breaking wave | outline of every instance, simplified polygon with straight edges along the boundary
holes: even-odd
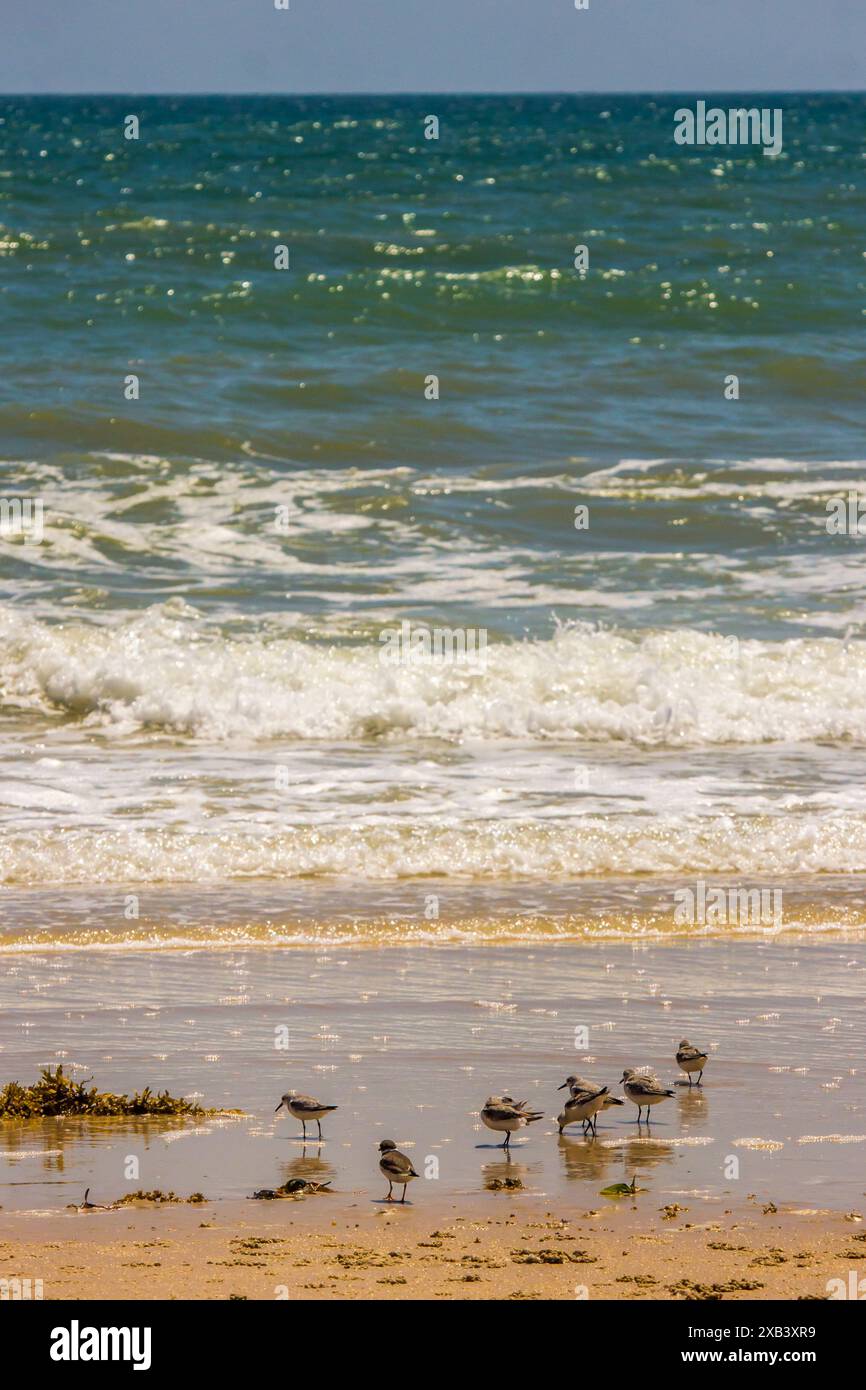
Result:
[[[399,665],[382,664],[380,643],[325,645],[265,633],[221,630],[179,600],[100,624],[34,622],[12,607],[0,610],[0,692],[8,708],[65,716],[88,727],[124,734],[145,729],[205,741],[290,739],[347,741],[380,738],[500,741],[507,739],[612,742],[649,746],[686,746],[866,739],[866,643],[833,638],[783,641],[741,640],[691,629],[633,632],[569,624],[547,640],[488,643],[483,662],[456,659]]]

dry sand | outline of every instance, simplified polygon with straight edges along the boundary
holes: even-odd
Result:
[[[198,1206],[146,1207],[44,1218],[0,1217],[0,1279],[42,1279],[44,1299],[537,1299],[826,1299],[828,1279],[866,1276],[866,1230],[855,1214],[746,1211],[737,1213],[648,1208],[628,1202],[564,1219],[544,1206],[503,1193],[501,1214],[477,1216],[452,1204],[431,1212],[429,1206],[334,1208],[334,1198],[323,1195],[270,1203],[230,1202]]]

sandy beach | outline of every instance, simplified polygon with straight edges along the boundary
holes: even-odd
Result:
[[[43,1280],[43,1298],[70,1300],[131,1299],[552,1299],[658,1300],[827,1299],[829,1280],[866,1276],[866,1234],[861,1221],[826,1212],[718,1211],[714,1218],[694,1220],[688,1208],[648,1210],[642,1204],[584,1211],[567,1220],[543,1204],[502,1193],[496,1213],[478,1218],[466,1204],[441,1205],[432,1212],[416,1207],[371,1209],[367,1202],[347,1210],[339,1199],[320,1196],[258,1205],[233,1202],[194,1208],[145,1208],[29,1222],[23,1235],[16,1220],[0,1218],[0,1279],[26,1277]]]

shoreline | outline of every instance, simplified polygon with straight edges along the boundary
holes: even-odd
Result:
[[[653,944],[698,944],[729,940],[744,942],[855,940],[866,938],[866,898],[861,874],[760,876],[749,890],[731,886],[737,875],[697,870],[696,874],[598,875],[541,883],[531,880],[471,881],[434,877],[353,882],[344,878],[167,883],[107,884],[28,887],[6,883],[2,888],[3,926],[0,936],[0,956],[14,960],[40,955],[104,955],[285,950],[290,951],[394,947],[437,947]],[[777,916],[763,914],[761,895],[782,902]],[[684,895],[695,911],[683,913]]]

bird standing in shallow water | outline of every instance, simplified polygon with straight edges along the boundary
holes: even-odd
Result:
[[[650,1107],[675,1094],[673,1090],[664,1088],[654,1075],[638,1072],[634,1069],[627,1069],[623,1072],[622,1081],[623,1088],[628,1098],[638,1105],[638,1123],[641,1124],[641,1110],[645,1105],[647,1109],[646,1123],[649,1124]]]
[[[528,1101],[515,1102],[510,1096],[489,1096],[480,1113],[483,1123],[492,1130],[505,1133],[505,1139],[502,1148],[509,1148],[511,1133],[543,1117],[543,1112],[533,1112],[528,1109]]]
[[[295,1118],[301,1120],[303,1127],[303,1136],[306,1140],[306,1122],[316,1120],[318,1127],[318,1138],[322,1141],[321,1119],[324,1115],[337,1109],[337,1106],[323,1104],[312,1096],[287,1093],[282,1098],[275,1110],[275,1115],[283,1106]]]
[[[557,1089],[562,1089],[567,1086],[572,1097],[583,1091],[594,1092],[601,1089],[597,1082],[576,1076],[571,1074],[563,1085]],[[624,1101],[608,1092],[605,1096],[601,1109],[603,1110],[624,1105]]]
[[[608,1087],[599,1088],[593,1087],[587,1089],[571,1088],[570,1084],[575,1078],[569,1078],[558,1090],[570,1086],[571,1094],[557,1120],[560,1135],[566,1126],[579,1121],[583,1123],[584,1135],[588,1128],[591,1133],[596,1134],[595,1115],[603,1106],[608,1093]]]
[[[676,1061],[679,1066],[689,1077],[689,1085],[692,1086],[691,1072],[700,1071],[696,1085],[701,1085],[702,1072],[708,1061],[708,1056],[699,1049],[691,1045],[687,1039],[683,1039],[680,1043],[676,1055]]]
[[[389,1190],[386,1201],[394,1201],[391,1187],[395,1184],[403,1186],[403,1194],[400,1201],[405,1203],[406,1189],[409,1181],[419,1176],[415,1171],[409,1158],[398,1150],[394,1141],[384,1140],[379,1144],[380,1160],[379,1164],[380,1170],[389,1182]]]

